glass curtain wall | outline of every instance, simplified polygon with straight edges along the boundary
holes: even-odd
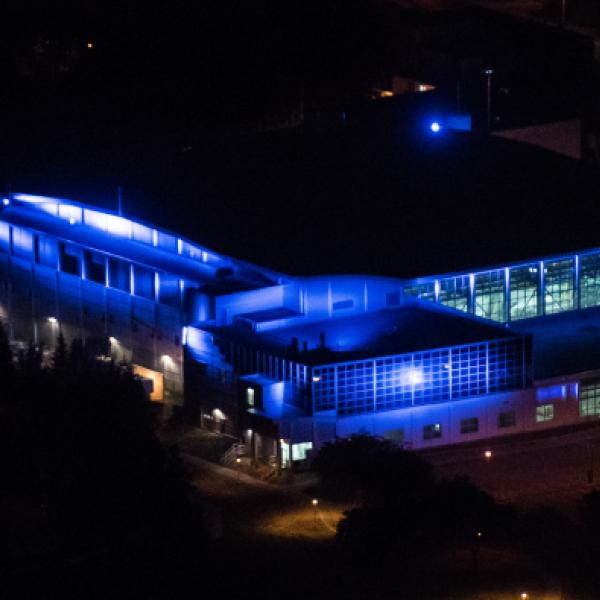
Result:
[[[470,283],[469,285],[470,276],[466,276],[454,277],[446,279],[440,280],[440,288],[438,301],[443,305],[465,312],[469,312]]]
[[[580,308],[588,308],[600,305],[600,254],[594,254],[590,255],[584,255],[580,257],[580,271],[579,275],[580,281]]]
[[[538,264],[533,264],[525,266],[510,269],[510,320],[516,320],[534,317],[539,314],[538,308],[540,280],[540,270]]]
[[[484,318],[502,322],[506,321],[506,290],[505,271],[505,269],[475,274],[474,304],[475,315]]]
[[[574,259],[569,259],[544,263],[544,306],[545,314],[553,314],[561,312],[573,310],[574,306],[575,276]]]

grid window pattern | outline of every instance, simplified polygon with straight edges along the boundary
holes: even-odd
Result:
[[[538,304],[540,281],[540,270],[538,264],[532,264],[523,267],[519,267],[510,269],[510,320],[516,320],[530,318],[538,315]]]
[[[318,370],[318,375],[313,374],[313,397],[316,410],[321,411],[334,410],[336,407],[336,367],[327,367],[313,371],[315,374]]]
[[[470,287],[469,276],[461,276],[441,280],[440,284],[440,288],[438,301],[444,305],[468,313],[469,307]]]
[[[421,284],[417,284],[404,287],[404,295],[408,297],[419,298],[417,299],[428,301],[435,301],[435,284],[431,282]]]
[[[553,314],[574,309],[574,259],[567,259],[565,260],[556,261],[546,263],[544,269],[544,306],[545,314]]]
[[[600,305],[600,254],[594,254],[581,256],[580,261],[580,304],[581,308],[588,308]]]
[[[338,405],[343,408],[338,409],[340,414],[358,414],[373,411],[374,405],[373,382],[373,371],[374,365],[373,361],[352,363],[339,366],[337,370],[338,390]]]
[[[467,418],[460,421],[460,434],[467,434],[474,433],[478,432],[479,428],[479,420],[476,416],[471,418]]]
[[[335,365],[315,367],[312,372],[312,386],[315,411],[335,410],[339,415],[359,414],[374,411],[384,411],[453,400],[524,387],[528,383],[526,366],[531,359],[528,339],[512,338],[490,342],[379,358]]]
[[[554,416],[554,404],[545,404],[536,407],[536,422],[545,422],[553,420]]]
[[[579,413],[581,417],[585,417],[600,416],[600,381],[591,381],[589,382],[582,382],[580,389],[579,408]]]
[[[506,281],[504,269],[476,274],[475,279],[474,300],[475,314],[480,317],[496,321],[503,322],[506,320]]]

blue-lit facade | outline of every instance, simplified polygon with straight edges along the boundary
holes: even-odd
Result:
[[[0,316],[15,347],[38,344],[49,358],[60,331],[68,339],[81,338],[97,350],[98,357],[129,361],[148,387],[151,399],[162,403],[167,414],[176,406],[188,407],[202,425],[245,437],[255,457],[268,459],[285,468],[310,456],[310,451],[333,438],[361,432],[386,437],[416,449],[576,423],[600,416],[600,299],[600,249],[471,271],[409,280],[366,276],[293,277],[228,257],[178,235],[113,212],[67,200],[15,193],[0,204]]]

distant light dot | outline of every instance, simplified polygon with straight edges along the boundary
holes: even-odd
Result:
[[[4,198],[6,199],[3,199],[3,204],[4,206],[8,206],[10,204],[10,200],[8,198]]]
[[[74,218],[70,218],[69,221],[70,224],[73,225],[75,224],[75,220]]]
[[[432,132],[437,133],[441,130],[441,127],[439,122],[433,122],[432,124],[431,122],[430,128]]]
[[[90,49],[92,49],[94,46],[92,42],[88,42],[87,44],[87,48]]]

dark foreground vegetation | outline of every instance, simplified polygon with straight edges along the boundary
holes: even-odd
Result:
[[[164,448],[155,435],[153,409],[141,384],[127,368],[97,358],[97,349],[76,341],[68,348],[60,337],[55,352],[43,360],[42,351],[33,347],[19,353],[14,362],[4,331],[0,328],[0,503],[0,573],[12,584],[18,583],[22,593],[38,592],[43,597],[67,583],[66,574],[75,569],[87,571],[93,583],[80,598],[109,584],[120,590],[119,578],[136,580],[135,573],[143,572],[139,588],[145,587],[185,553],[202,548],[203,536],[199,521],[189,500],[190,485],[175,448]],[[101,565],[115,567],[101,576]]]
[[[510,506],[500,504],[464,477],[447,480],[436,480],[431,465],[416,454],[406,452],[389,442],[365,436],[358,436],[326,445],[313,463],[321,478],[319,493],[325,497],[353,499],[356,507],[348,511],[338,526],[337,540],[339,551],[347,563],[362,571],[366,569],[385,589],[393,579],[392,573],[401,571],[410,589],[445,594],[455,585],[464,590],[504,590],[516,581],[529,581],[532,586],[560,586],[566,598],[596,598],[600,592],[600,576],[594,565],[600,557],[600,492],[592,489],[571,512],[555,509],[552,497],[535,509],[521,512]],[[495,561],[504,562],[504,566],[494,565]],[[443,582],[441,588],[434,583]]]

